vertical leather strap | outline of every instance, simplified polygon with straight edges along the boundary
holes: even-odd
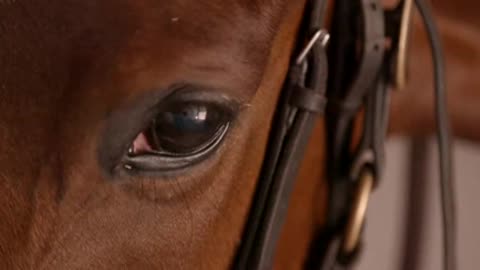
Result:
[[[306,22],[302,25],[311,26],[306,29],[301,29],[301,44],[299,44],[300,51],[297,57],[292,60],[291,68],[277,108],[270,139],[260,179],[258,183],[244,237],[235,262],[234,269],[271,269],[277,243],[281,229],[283,225],[297,173],[314,125],[318,116],[323,114],[326,101],[325,97],[328,69],[326,52],[324,47],[329,35],[320,28],[323,23],[326,0],[311,0],[306,10],[313,12],[305,17]]]

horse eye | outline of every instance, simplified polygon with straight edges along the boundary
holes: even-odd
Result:
[[[170,157],[181,156],[188,156],[200,153],[209,149],[222,139],[229,125],[229,113],[221,106],[216,104],[201,102],[176,102],[163,107],[157,114],[147,129],[138,136],[133,143],[129,151],[129,155],[153,154]]]

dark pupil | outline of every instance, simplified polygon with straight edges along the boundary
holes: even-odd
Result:
[[[165,151],[175,154],[185,154],[193,152],[206,146],[214,140],[222,127],[226,124],[223,120],[222,111],[213,105],[207,104],[201,104],[189,103],[187,104],[179,104],[173,105],[160,113],[156,118],[153,125],[151,133],[155,150]]]

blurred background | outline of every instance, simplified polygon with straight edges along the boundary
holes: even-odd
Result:
[[[438,159],[436,145],[433,139],[428,142],[427,165],[428,169],[424,180],[425,186],[421,183],[417,183],[412,187],[417,191],[421,191],[425,187],[424,196],[419,199],[424,201],[424,207],[422,211],[422,203],[409,197],[409,180],[408,169],[411,153],[411,140],[400,138],[394,138],[389,141],[387,148],[387,166],[385,178],[373,195],[369,207],[363,253],[358,265],[357,269],[362,270],[378,269],[383,270],[398,269],[405,262],[402,257],[405,240],[405,229],[407,225],[406,212],[409,202],[413,201],[418,214],[424,212],[420,217],[424,222],[421,228],[415,228],[420,235],[418,248],[418,269],[427,270],[437,270],[442,269],[442,245],[438,174]],[[480,269],[480,213],[480,144],[458,140],[455,143],[454,161],[455,169],[458,228],[458,269],[467,270]]]
[[[387,165],[385,177],[379,187],[374,193],[369,205],[363,253],[355,269],[368,270],[413,269],[408,263],[418,264],[416,269],[427,270],[442,270],[442,227],[440,209],[437,147],[434,138],[427,140],[426,168],[424,176],[421,168],[416,170],[417,177],[410,186],[409,165],[418,165],[422,155],[419,145],[412,147],[412,140],[397,136],[390,138],[387,147]],[[480,269],[480,183],[480,9],[480,1],[468,0],[432,0],[445,49],[450,115],[456,136],[454,158],[455,192],[456,190],[458,229],[458,269],[465,270]],[[416,13],[413,32],[410,62],[410,86],[403,92],[397,92],[393,110],[399,117],[391,121],[401,125],[398,134],[405,130],[431,130],[428,126],[417,126],[428,122],[433,124],[433,93],[429,50],[421,24]],[[415,234],[414,246],[405,246],[407,234]],[[410,206],[416,212],[415,218],[407,217],[407,211]],[[413,253],[412,261],[404,261],[405,252]],[[385,4],[390,5],[397,0],[384,0]],[[412,153],[412,148],[420,151]]]

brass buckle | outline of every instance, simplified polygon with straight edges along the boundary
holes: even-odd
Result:
[[[370,196],[373,189],[374,183],[374,176],[371,170],[365,168],[361,173],[357,183],[353,200],[353,204],[346,224],[342,246],[342,254],[351,254],[355,251],[359,244],[360,237],[366,214],[366,212]]]
[[[412,18],[413,4],[413,0],[403,0],[402,12],[400,26],[396,57],[395,72],[394,84],[396,89],[403,90],[406,86],[408,78],[407,63],[408,65],[407,59],[408,47]]]

